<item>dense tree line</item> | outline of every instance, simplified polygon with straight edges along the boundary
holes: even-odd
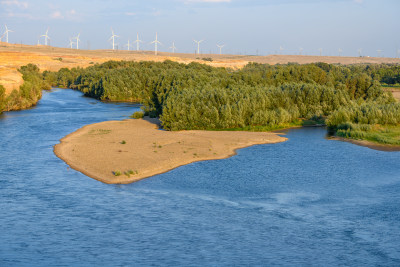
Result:
[[[51,89],[51,84],[45,80],[42,74],[37,66],[32,64],[25,65],[27,66],[22,66],[18,71],[22,73],[22,77],[25,82],[20,86],[19,90],[15,89],[7,96],[5,94],[5,90],[3,86],[0,86],[0,113],[3,111],[18,110],[28,108],[36,104],[42,95],[42,89]]]
[[[112,61],[102,64],[97,64],[88,68],[62,69],[58,72],[45,72],[44,77],[54,85],[80,90],[88,96],[103,100],[116,101],[130,101],[143,103],[145,111],[161,118],[164,128],[172,130],[189,129],[213,129],[242,128],[247,126],[278,125],[294,122],[300,118],[326,117],[339,108],[357,103],[372,102],[384,105],[395,102],[393,97],[382,90],[380,81],[390,84],[396,83],[400,68],[398,65],[363,65],[345,66],[322,63],[306,64],[267,65],[255,63],[250,63],[241,70],[235,71],[223,68],[216,68],[197,63],[181,64],[172,61],[158,62],[141,62]]]
[[[347,66],[318,63],[301,65],[297,64],[271,65],[252,63],[237,71],[223,68],[216,68],[197,63],[182,64],[166,60],[162,62],[141,62],[111,61],[86,68],[61,69],[57,72],[45,71],[42,75],[36,66],[28,65],[20,69],[25,82],[19,91],[15,90],[6,98],[4,94],[4,88],[0,88],[0,109],[8,110],[27,107],[35,103],[40,98],[41,90],[53,86],[80,90],[87,96],[107,101],[126,101],[143,103],[144,112],[153,116],[159,116],[165,129],[171,130],[192,129],[229,129],[233,128],[252,129],[265,126],[275,128],[297,123],[302,119],[327,119],[328,126],[339,133],[345,131],[347,135],[361,125],[385,124],[399,125],[399,105],[395,101],[391,94],[382,90],[382,84],[394,85],[399,83],[400,65],[375,65],[360,64]]]

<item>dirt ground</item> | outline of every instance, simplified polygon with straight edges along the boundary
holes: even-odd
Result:
[[[388,58],[346,57],[330,57],[290,55],[251,56],[233,55],[214,55],[204,54],[200,55],[175,53],[177,54],[160,52],[156,57],[152,51],[131,51],[121,50],[117,51],[109,50],[81,50],[44,46],[16,45],[4,43],[0,43],[0,82],[6,89],[7,93],[19,88],[23,81],[21,75],[17,70],[21,66],[31,63],[36,64],[42,70],[49,70],[56,71],[64,67],[86,67],[96,63],[102,63],[109,60],[155,61],[159,61],[170,60],[181,63],[189,63],[194,61],[217,67],[227,67],[235,69],[239,69],[250,62],[254,62],[268,64],[283,64],[291,62],[302,64],[317,62],[349,64],[364,63],[400,63],[400,59]],[[197,58],[213,58],[212,62],[208,61],[204,61]]]

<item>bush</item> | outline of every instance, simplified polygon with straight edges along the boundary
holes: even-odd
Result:
[[[134,114],[130,117],[136,119],[140,119],[144,117],[144,113],[140,111],[134,113],[132,113]]]

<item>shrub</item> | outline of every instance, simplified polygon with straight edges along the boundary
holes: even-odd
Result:
[[[114,171],[112,172],[114,176],[120,176],[121,175],[121,171]]]
[[[133,113],[133,115],[131,117],[135,119],[140,119],[144,117],[144,113],[140,111]]]

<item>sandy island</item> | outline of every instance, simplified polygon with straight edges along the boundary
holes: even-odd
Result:
[[[156,120],[147,119],[133,120],[111,121],[88,125],[72,133],[60,140],[60,144],[55,145],[54,150],[55,154],[64,161],[72,168],[92,178],[108,184],[123,184],[130,183],[171,170],[180,166],[199,161],[221,159],[235,155],[235,150],[258,144],[266,144],[282,142],[288,139],[275,133],[267,132],[212,131],[184,131],[174,132],[159,130]],[[122,175],[117,175],[119,171]]]

